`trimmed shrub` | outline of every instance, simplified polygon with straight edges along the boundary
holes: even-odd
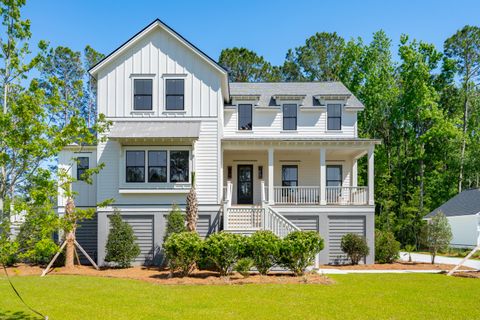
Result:
[[[117,210],[110,218],[110,222],[112,227],[108,236],[106,247],[106,254],[105,261],[116,263],[119,267],[124,268],[130,267],[132,260],[140,254],[140,249],[138,245],[132,228],[128,223],[123,221],[119,212]]]
[[[180,233],[175,233],[170,235],[163,245],[171,271],[179,270],[182,277],[187,276],[192,272],[195,267],[195,264],[199,261],[202,247],[202,240],[196,232],[182,232]]]
[[[303,275],[306,268],[314,263],[315,256],[324,248],[324,241],[316,231],[296,231],[287,235],[280,243],[278,262],[284,267],[288,268],[290,270],[297,276]]]
[[[239,259],[237,263],[236,262],[235,271],[236,271],[241,274],[244,278],[246,278],[250,275],[250,271],[253,266],[254,263],[252,259],[247,257],[248,258],[243,258]]]
[[[220,273],[221,276],[225,276],[231,273],[236,262],[241,258],[245,251],[245,244],[244,237],[240,235],[223,232],[210,235],[204,242],[203,254],[206,259],[212,262]]]
[[[175,203],[172,207],[172,209],[169,213],[166,218],[167,222],[166,223],[166,228],[165,235],[163,241],[164,239],[164,243],[170,235],[174,233],[179,233],[187,231],[185,224],[185,218],[180,209]]]
[[[393,232],[388,231],[375,230],[375,260],[379,263],[392,263],[399,258],[400,242],[396,241]]]
[[[253,259],[253,263],[255,267],[261,275],[266,275],[272,266],[273,267],[275,264],[279,253],[280,245],[280,238],[270,231],[257,231],[248,239],[247,246],[248,255]]]
[[[369,248],[364,238],[360,236],[355,234],[350,233],[343,236],[341,240],[341,248],[343,252],[347,254],[353,265],[357,265],[361,259],[366,257],[369,253]]]

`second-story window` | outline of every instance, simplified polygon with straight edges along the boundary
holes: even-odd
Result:
[[[126,151],[126,182],[145,182],[145,151]]]
[[[166,84],[165,109],[168,110],[184,110],[184,79],[166,79],[165,84]]]
[[[81,181],[85,180],[85,177],[83,176],[85,172],[85,171],[89,169],[89,158],[87,157],[78,157],[77,160],[77,180]]]
[[[152,79],[134,79],[134,110],[152,110],[152,104],[153,98],[152,100],[153,83]]]
[[[342,105],[340,104],[328,104],[327,107],[327,130],[341,130],[342,120]]]
[[[238,107],[238,130],[252,130],[252,105],[250,104],[239,104]]]
[[[148,151],[148,182],[167,182],[167,151]]]
[[[295,104],[284,104],[283,107],[283,130],[297,130],[297,105]]]

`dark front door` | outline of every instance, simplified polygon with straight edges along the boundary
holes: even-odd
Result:
[[[253,165],[238,165],[237,170],[237,204],[253,204]]]

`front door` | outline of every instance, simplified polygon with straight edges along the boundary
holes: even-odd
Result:
[[[237,170],[237,204],[253,204],[253,165],[238,165]]]

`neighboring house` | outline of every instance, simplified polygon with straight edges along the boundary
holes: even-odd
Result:
[[[98,202],[112,197],[116,202],[108,208],[98,208],[96,218],[83,224],[76,233],[79,241],[103,265],[109,225],[108,218],[117,207],[136,233],[142,251],[136,263],[157,263],[165,228],[165,217],[175,202],[184,209],[186,196],[191,186],[191,174],[195,171],[199,208],[198,232],[203,236],[218,230],[247,234],[259,229],[268,229],[281,236],[298,229],[319,231],[325,241],[325,247],[315,263],[343,263],[346,259],[340,248],[340,238],[350,231],[366,237],[371,252],[365,263],[374,263],[374,147],[381,141],[357,138],[357,113],[365,109],[362,104],[341,82],[267,83],[229,83],[227,71],[160,20],[155,20],[90,70],[98,85],[98,111],[114,122],[105,141],[78,154],[66,149],[60,156],[60,166],[69,166],[76,157],[80,166],[73,163],[72,174],[80,176],[82,170],[105,162],[105,166],[91,186],[79,181],[73,186],[80,194],[76,206],[91,207]],[[358,186],[357,161],[362,157],[368,157],[367,186]],[[60,197],[58,205],[60,214],[64,211],[65,200]]]
[[[439,212],[443,212],[446,216],[450,224],[453,236],[451,243],[451,247],[469,248],[476,247],[480,231],[480,189],[472,189],[461,192],[427,215],[425,219],[429,219]]]

